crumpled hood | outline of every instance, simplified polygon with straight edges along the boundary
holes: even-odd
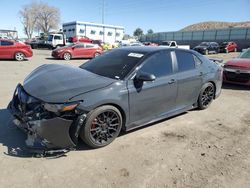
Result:
[[[23,87],[26,92],[32,96],[37,98],[45,102],[52,103],[62,103],[67,102],[73,97],[77,95],[82,94],[105,87],[113,83],[115,80],[97,75],[80,68],[67,65],[46,64],[39,67],[29,74],[24,81]]]
[[[225,64],[225,68],[226,66],[230,67],[234,67],[239,68],[246,69],[250,70],[250,59],[244,58],[236,58],[234,59],[233,59],[229,61]]]

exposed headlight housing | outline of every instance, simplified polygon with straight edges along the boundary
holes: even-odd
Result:
[[[56,113],[61,112],[71,111],[75,109],[81,102],[82,101],[78,101],[78,102],[67,103],[63,104],[54,104],[46,103],[43,105],[46,110],[52,112]]]

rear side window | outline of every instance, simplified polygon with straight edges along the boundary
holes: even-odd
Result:
[[[183,51],[175,51],[178,63],[178,71],[181,72],[189,70],[195,69],[195,63],[193,55],[191,53]]]
[[[13,42],[7,41],[0,41],[1,46],[10,46],[14,44]]]
[[[172,61],[171,57],[170,52],[160,52],[156,54],[155,54],[148,58],[143,66],[142,65],[141,71],[148,73],[153,74],[157,77],[160,77],[168,75],[173,73],[172,65]]]

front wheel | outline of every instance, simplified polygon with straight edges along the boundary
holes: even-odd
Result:
[[[71,58],[71,54],[67,52],[65,54],[64,52],[63,59],[66,60],[70,60]]]
[[[23,61],[25,57],[25,55],[21,52],[17,52],[15,55],[15,59],[18,61]]]
[[[215,90],[215,89],[213,84],[209,82],[209,83],[204,84],[200,92],[198,100],[198,108],[201,110],[208,108],[210,104],[211,104],[214,98]]]
[[[122,126],[122,118],[121,114],[119,110],[113,106],[107,105],[105,105],[97,108],[89,113],[88,118],[87,116],[86,124],[82,128],[80,136],[84,142],[92,148],[98,148],[103,147],[111,143],[119,134],[121,130]]]

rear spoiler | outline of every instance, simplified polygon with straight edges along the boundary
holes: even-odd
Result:
[[[213,58],[209,58],[209,60],[214,62],[215,63],[221,63],[219,64],[223,63],[223,59]]]

